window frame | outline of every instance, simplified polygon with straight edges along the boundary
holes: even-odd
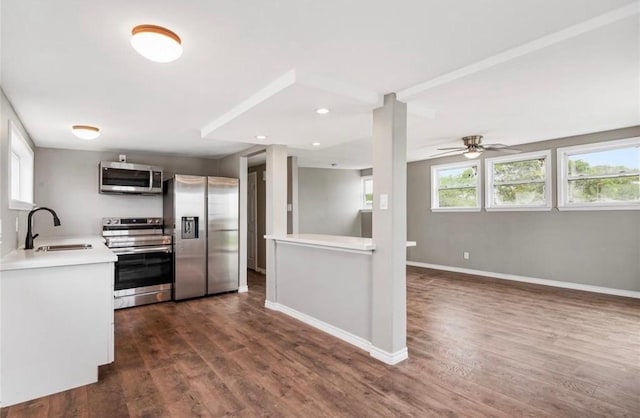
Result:
[[[567,201],[568,197],[569,178],[568,171],[569,166],[568,161],[569,157],[574,155],[625,148],[634,147],[638,148],[640,153],[640,137],[622,139],[557,148],[557,156],[558,210],[564,211],[615,210],[640,210],[640,202],[610,202],[602,203],[598,202],[592,203],[583,202],[577,203],[570,203]]]
[[[462,161],[454,163],[433,165],[431,167],[431,212],[480,212],[482,208],[482,192],[481,188],[482,182],[482,173],[481,162],[478,158],[477,160],[466,161]],[[476,167],[476,205],[473,207],[447,207],[443,208],[439,207],[439,192],[438,171],[443,170],[457,168],[466,168],[469,167]]]
[[[27,211],[35,208],[34,197],[34,188],[35,170],[34,151],[14,122],[9,120],[9,150],[8,155],[9,197],[9,209],[14,210],[22,210]],[[14,154],[18,157],[19,161],[17,170],[19,186],[19,195],[20,199],[14,199],[14,164],[13,158]],[[28,188],[25,194],[23,188]]]
[[[485,210],[490,212],[507,211],[550,211],[553,207],[553,193],[552,170],[553,164],[551,156],[551,149],[545,150],[495,157],[485,159],[486,180],[485,183]],[[494,204],[493,199],[494,181],[493,176],[494,172],[493,168],[495,164],[532,160],[545,158],[545,177],[544,179],[545,191],[544,195],[545,199],[545,203],[541,205],[498,205]],[[535,183],[533,182],[523,182],[526,183]]]
[[[365,183],[370,180],[372,182],[373,182],[373,178],[372,174],[367,176],[362,176],[361,179],[361,210],[366,211],[374,210],[373,209],[373,199],[370,205],[367,205],[366,200],[366,196]]]

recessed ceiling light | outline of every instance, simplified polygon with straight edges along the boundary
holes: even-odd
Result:
[[[331,111],[327,108],[318,108],[315,113],[325,115],[323,114],[327,114]]]
[[[73,125],[72,130],[73,134],[80,139],[91,140],[98,138],[100,134],[100,130],[96,127],[87,125]]]
[[[263,140],[267,139],[267,136],[265,135],[258,135],[254,137],[259,140]]]
[[[146,58],[154,62],[165,63],[173,61],[179,58],[182,54],[181,40],[179,36],[170,30],[156,25],[138,25],[132,29],[132,33],[131,44],[136,51]]]
[[[321,145],[321,143],[317,142],[313,142],[311,145],[315,147],[317,147]]]

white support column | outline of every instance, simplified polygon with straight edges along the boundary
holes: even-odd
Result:
[[[239,293],[248,292],[247,277],[247,208],[248,198],[247,194],[248,172],[248,161],[247,157],[238,157],[239,199],[239,282]]]
[[[396,100],[395,94],[389,94],[384,97],[384,106],[373,111],[373,168],[374,200],[372,228],[372,237],[376,247],[373,254],[371,339],[372,345],[370,355],[389,364],[395,364],[407,358],[408,354],[406,346],[406,152],[406,104]]]
[[[285,146],[279,145],[272,145],[267,147],[266,154],[267,179],[266,190],[266,234],[272,236],[285,236],[287,233],[287,151]],[[276,260],[275,249],[275,241],[269,238],[266,242],[266,300],[272,302],[277,302],[276,297],[276,275],[275,264]]]

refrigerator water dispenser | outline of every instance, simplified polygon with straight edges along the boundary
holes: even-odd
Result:
[[[198,217],[186,217],[182,216],[182,228],[181,239],[198,239],[198,229],[199,221]]]

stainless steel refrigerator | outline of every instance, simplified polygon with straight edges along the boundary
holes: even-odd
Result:
[[[239,189],[238,179],[219,177],[210,177],[183,175],[177,175],[164,182],[163,197],[163,212],[165,233],[173,235],[174,271],[174,300],[179,300],[237,290],[239,277],[238,241]]]

